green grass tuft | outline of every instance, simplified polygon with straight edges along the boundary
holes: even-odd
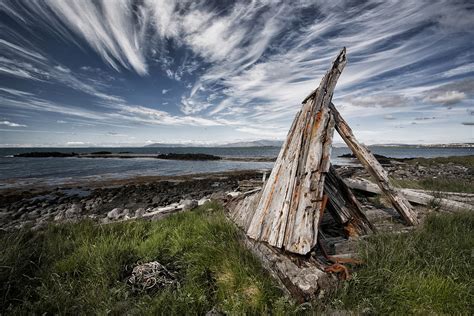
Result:
[[[474,289],[473,285],[474,267],[473,257],[474,245],[474,217],[472,213],[441,215],[429,217],[423,228],[413,233],[398,235],[388,234],[371,237],[367,242],[361,245],[361,253],[365,264],[354,275],[353,279],[344,286],[333,301],[334,306],[359,312],[367,312],[378,314],[471,314],[474,309]]]
[[[269,275],[263,271],[259,263],[238,241],[239,235],[236,227],[225,218],[222,208],[216,204],[207,204],[194,211],[178,214],[158,222],[133,221],[99,226],[90,221],[84,221],[76,224],[52,225],[42,232],[20,231],[0,234],[2,247],[0,259],[0,314],[204,314],[213,308],[228,314],[318,314],[325,311],[346,310],[356,313],[393,314],[472,314],[474,297],[473,283],[474,215],[470,213],[439,215],[428,218],[424,226],[411,233],[400,235],[379,234],[371,237],[361,245],[361,253],[365,263],[353,275],[353,279],[345,283],[339,291],[325,300],[296,306],[284,298]],[[154,260],[161,262],[178,277],[179,285],[155,292],[135,292],[124,282],[134,264]]]
[[[418,189],[427,190],[435,192],[442,191],[449,192],[453,192],[474,193],[474,187],[471,180],[465,179],[454,179],[432,178],[425,178],[423,179],[412,180],[402,179],[392,179],[393,183],[397,186],[403,188]]]
[[[424,166],[433,167],[437,167],[441,164],[447,164],[452,163],[452,164],[464,166],[470,168],[474,168],[474,155],[470,155],[466,156],[456,156],[444,157],[422,158],[416,158],[405,161],[410,164],[419,164]]]
[[[0,260],[1,313],[103,314],[108,313],[157,314],[203,314],[215,307],[219,310],[228,313],[278,313],[289,307],[270,277],[263,271],[258,262],[239,242],[236,227],[228,222],[219,206],[208,204],[192,212],[182,213],[157,222],[137,221],[98,226],[89,221],[48,227],[46,231],[39,233],[21,231],[14,233],[4,233],[0,238],[3,248]],[[125,279],[134,263],[157,260],[178,275],[180,286],[153,293],[133,293],[126,284]]]

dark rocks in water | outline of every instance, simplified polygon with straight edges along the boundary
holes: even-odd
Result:
[[[179,160],[221,160],[222,158],[218,156],[208,154],[196,153],[190,153],[182,154],[174,153],[171,153],[167,154],[161,154],[156,157],[160,159]]]
[[[399,160],[399,159],[388,157],[381,155],[377,154],[373,154],[373,155],[379,163],[384,164],[390,164],[391,162],[391,160]],[[341,155],[337,156],[340,158],[356,158],[354,154],[350,153]]]
[[[98,152],[93,152],[90,154],[95,155],[108,155],[112,154],[112,152],[106,151],[96,151]]]
[[[29,153],[25,153],[15,154],[14,157],[29,157],[38,158],[57,157],[75,157],[79,155],[79,154],[73,152],[69,153],[59,152],[27,152]]]

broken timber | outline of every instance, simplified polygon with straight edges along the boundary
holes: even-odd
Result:
[[[337,222],[343,226],[348,236],[364,234],[374,230],[362,211],[359,203],[351,191],[330,166],[330,157],[333,134],[335,128],[353,151],[356,156],[377,181],[378,185],[407,223],[412,225],[417,223],[417,218],[413,212],[409,203],[402,194],[390,185],[387,173],[368,150],[356,140],[350,128],[340,115],[332,103],[332,96],[338,79],[346,63],[345,49],[343,49],[334,61],[330,70],[326,73],[317,89],[304,99],[302,109],[297,113],[268,180],[261,191],[240,201],[231,216],[242,228],[250,238],[284,250],[298,254],[308,254],[317,243],[320,218],[327,203],[328,210]]]
[[[347,123],[342,117],[332,103],[329,105],[336,125],[336,129],[340,135],[354,154],[362,164],[369,172],[376,181],[381,190],[388,198],[394,207],[406,222],[408,225],[414,225],[418,223],[418,220],[409,203],[401,193],[390,184],[387,173],[369,150],[363,145],[357,141],[351,129]]]
[[[316,248],[319,236],[325,239],[319,229],[325,207],[337,223],[343,227],[346,237],[366,234],[375,230],[362,211],[362,207],[347,184],[342,180],[330,163],[331,148],[334,129],[338,131],[357,157],[377,180],[382,192],[389,196],[396,209],[410,225],[418,222],[405,198],[390,185],[387,174],[368,150],[356,140],[350,129],[332,104],[332,96],[337,81],[346,63],[345,49],[343,49],[321,81],[320,86],[304,99],[302,109],[297,113],[269,177],[262,189],[258,188],[233,197],[227,204],[228,215],[246,234],[244,241],[248,248],[261,260],[264,265],[294,297],[306,299],[321,295],[334,279],[325,269],[326,263],[318,261],[315,256],[324,247]],[[316,252],[307,255],[312,249]]]
[[[329,112],[329,108],[336,83],[346,63],[345,49],[343,49],[334,62],[331,68],[323,78],[316,93],[305,102],[301,111],[297,114],[268,180],[263,190],[247,231],[247,235],[256,240],[264,241],[271,245],[299,254],[306,254],[316,245],[320,210],[323,205],[323,192],[325,176],[329,169],[329,163],[334,127],[334,122]]]
[[[428,205],[431,203],[439,204],[440,208],[441,208],[447,211],[457,211],[474,210],[474,206],[469,204],[457,201],[450,200],[445,198],[439,197],[409,189],[400,189],[401,192],[407,200],[414,203],[424,205]],[[382,192],[379,187],[375,184],[367,180],[363,179],[345,179],[344,181],[350,188],[368,192],[377,194],[381,194]]]
[[[344,227],[347,236],[364,235],[376,230],[362,211],[362,207],[361,205],[344,181],[338,174],[331,164],[329,171],[326,176],[324,187],[324,192],[329,196],[327,208],[335,220]]]

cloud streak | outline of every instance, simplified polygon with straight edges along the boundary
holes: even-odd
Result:
[[[47,48],[33,44],[10,25],[0,24],[5,36],[0,41],[0,75],[33,82],[32,86],[59,85],[86,95],[82,100],[87,106],[74,105],[37,95],[37,91],[7,86],[0,89],[4,104],[10,108],[29,108],[96,120],[100,116],[110,123],[180,126],[223,127],[238,134],[235,138],[256,137],[283,137],[303,97],[316,86],[341,46],[347,46],[349,63],[337,86],[334,101],[345,117],[354,120],[372,120],[375,129],[380,119],[390,128],[422,118],[430,118],[448,109],[459,127],[461,116],[455,109],[465,110],[472,104],[474,96],[474,71],[472,55],[473,5],[462,1],[388,1],[368,0],[355,3],[344,1],[327,2],[319,1],[239,1],[228,3],[205,1],[142,0],[92,1],[48,0],[13,1],[3,0],[0,5],[0,11],[25,29],[32,38],[41,38],[42,31],[59,40],[78,47],[88,55],[91,49],[108,67],[108,80],[98,76],[97,65],[76,65],[54,59]],[[146,81],[154,82],[154,94],[142,95],[141,85]],[[116,87],[116,76],[132,84]],[[434,124],[433,120],[423,120],[423,125]],[[150,102],[154,97],[162,101]]]
[[[25,125],[16,123],[4,120],[5,121],[0,121],[0,125],[3,125],[11,127],[28,127]]]

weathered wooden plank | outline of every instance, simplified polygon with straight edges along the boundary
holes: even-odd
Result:
[[[351,129],[347,123],[342,117],[333,104],[331,102],[330,107],[336,125],[336,129],[351,150],[362,164],[369,172],[376,181],[381,190],[388,198],[393,206],[400,214],[407,224],[414,225],[418,223],[418,220],[409,203],[401,193],[390,184],[387,173],[380,164],[366,147],[357,141]]]
[[[284,291],[289,294],[299,303],[301,303],[323,297],[328,292],[328,289],[335,288],[338,283],[337,278],[332,274],[326,273],[323,267],[314,260],[303,260],[297,256],[293,259],[291,254],[270,246],[268,244],[256,241],[246,236],[243,239],[245,246],[258,258],[262,265],[278,282]]]
[[[474,210],[474,206],[469,204],[451,200],[443,198],[438,198],[432,195],[427,194],[408,189],[400,189],[401,192],[407,200],[411,201],[411,202],[423,205],[427,205],[433,202],[438,203],[441,209],[449,211],[455,211]],[[345,179],[344,182],[350,187],[354,189],[360,190],[378,194],[382,194],[381,190],[376,184],[364,179]]]
[[[247,235],[256,240],[266,241],[271,245],[301,254],[306,254],[315,246],[317,239],[319,212],[322,205],[322,198],[325,174],[329,168],[329,160],[334,127],[334,122],[329,112],[329,106],[337,80],[346,63],[345,49],[343,49],[334,62],[331,68],[323,78],[316,92],[306,99],[301,111],[297,114],[269,178],[264,188],[254,215],[248,226]]]
[[[346,233],[348,236],[363,235],[375,230],[362,211],[362,206],[334,168],[333,166],[330,166],[329,172],[327,173],[324,186],[324,192],[329,198],[329,202],[327,208],[335,220],[345,228]]]

